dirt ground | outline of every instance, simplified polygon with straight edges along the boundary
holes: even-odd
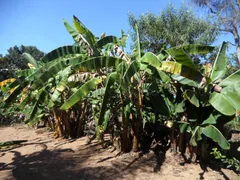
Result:
[[[99,179],[110,180],[114,179],[149,180],[179,180],[183,179],[193,180],[197,179],[216,180],[226,179],[235,180],[239,180],[240,177],[231,170],[220,168],[207,168],[205,172],[201,169],[200,165],[186,164],[183,166],[179,165],[174,156],[169,152],[166,153],[163,164],[158,162],[153,152],[140,157],[137,153],[131,153],[119,155],[119,153],[111,147],[104,149],[94,141],[88,145],[85,144],[87,138],[80,138],[75,140],[61,139],[53,139],[53,132],[49,132],[45,129],[40,129],[36,130],[28,127],[25,125],[14,125],[16,126],[0,128],[0,142],[15,140],[28,140],[23,146],[0,150],[0,180],[10,180],[14,179],[21,180],[62,180],[71,179],[78,180]],[[157,163],[160,167],[160,171],[154,172]]]

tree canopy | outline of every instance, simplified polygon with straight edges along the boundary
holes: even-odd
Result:
[[[210,16],[209,17],[219,23],[219,26],[221,31],[229,33],[233,35],[234,40],[234,44],[233,44],[236,48],[238,63],[240,63],[240,0],[213,0],[209,1],[205,0],[192,0],[192,2],[193,2],[200,7],[207,8],[209,11]]]
[[[14,69],[23,69],[28,68],[27,63],[28,63],[22,56],[23,53],[29,53],[35,59],[38,61],[40,61],[40,58],[44,56],[44,52],[40,51],[37,47],[33,46],[23,46],[25,45],[17,46],[16,45],[14,46],[9,48],[8,50],[8,54],[5,55],[5,58],[10,66]]]
[[[139,29],[139,33],[141,45],[142,50],[151,51],[157,53],[163,48],[167,48],[181,45],[186,44],[203,44],[207,45],[212,44],[215,40],[218,34],[218,30],[215,25],[211,23],[211,22],[196,16],[191,9],[183,5],[177,10],[173,5],[170,4],[162,11],[157,15],[150,12],[139,16],[137,19],[131,12],[128,17],[130,25],[132,28],[131,35],[133,40],[135,41],[136,34],[133,27],[137,23]]]
[[[16,69],[24,69],[28,68],[28,63],[22,56],[23,53],[28,53],[34,57],[37,61],[40,61],[41,57],[45,56],[44,55],[44,52],[40,51],[37,47],[33,46],[23,46],[25,45],[18,46],[14,45],[16,46],[11,47],[8,49],[8,53],[4,56],[0,54],[0,81],[12,77],[11,70]]]

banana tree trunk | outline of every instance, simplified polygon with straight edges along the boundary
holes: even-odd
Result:
[[[80,136],[83,134],[83,129],[84,121],[84,117],[86,113],[88,105],[87,107],[87,101],[85,100],[82,105],[81,108],[80,114],[81,112],[80,116],[78,120],[77,131],[77,135]]]
[[[134,121],[133,124],[133,145],[132,150],[133,152],[137,152],[139,150],[139,146],[141,137],[143,121],[142,114],[142,102],[143,96],[142,94],[141,83],[140,83],[137,90],[138,90],[137,108],[137,116],[136,121],[134,118],[133,121]]]
[[[56,131],[55,129],[56,133],[56,137],[63,137],[63,130],[62,126],[61,121],[60,113],[59,113],[57,108],[54,108],[53,111],[54,118],[56,126]]]
[[[61,114],[62,120],[64,124],[65,128],[65,134],[63,135],[73,137],[73,135],[69,120],[71,119],[69,118],[70,116],[66,111],[62,111],[61,109]]]
[[[129,152],[130,147],[129,144],[130,146],[129,135],[129,129],[127,124],[126,119],[124,112],[124,108],[123,97],[124,99],[122,92],[120,93],[121,97],[122,111],[120,112],[122,112],[121,116],[122,116],[123,129],[121,135],[121,151],[125,153],[128,152]]]
[[[172,151],[175,155],[177,152],[177,141],[176,136],[177,138],[176,131],[176,127],[175,126],[177,125],[173,124],[171,128],[170,140],[171,144],[171,153]]]

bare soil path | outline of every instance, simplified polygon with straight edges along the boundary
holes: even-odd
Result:
[[[45,129],[40,129],[36,130],[23,125],[15,125],[17,126],[0,128],[0,142],[15,140],[28,140],[23,146],[0,150],[0,180],[69,180],[89,180],[93,179],[116,180],[120,179],[139,180],[179,180],[183,179],[194,180],[198,179],[215,180],[229,179],[232,180],[239,180],[240,177],[232,171],[227,169],[215,169],[207,168],[206,172],[203,171],[199,165],[187,164],[180,166],[170,152],[166,152],[165,161],[161,164],[159,173],[154,172],[157,162],[156,157],[153,152],[141,157],[135,153],[131,153],[120,155],[111,147],[104,149],[95,141],[88,145],[85,144],[86,140],[85,138],[81,138],[74,140],[60,139],[53,139],[53,132],[49,132]]]

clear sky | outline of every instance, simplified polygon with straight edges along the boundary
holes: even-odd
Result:
[[[0,20],[1,24],[0,29],[0,54],[7,54],[7,49],[15,45],[31,45],[35,46],[46,53],[60,46],[69,45],[74,44],[73,40],[66,30],[62,22],[62,18],[66,20],[72,25],[72,15],[74,15],[80,19],[96,36],[100,36],[102,32],[106,32],[107,35],[113,35],[120,36],[121,28],[126,32],[128,32],[130,28],[128,22],[128,12],[138,15],[148,12],[159,13],[168,3],[172,3],[178,8],[182,2],[188,3],[188,0],[123,0],[119,1],[107,0],[0,0]]]

